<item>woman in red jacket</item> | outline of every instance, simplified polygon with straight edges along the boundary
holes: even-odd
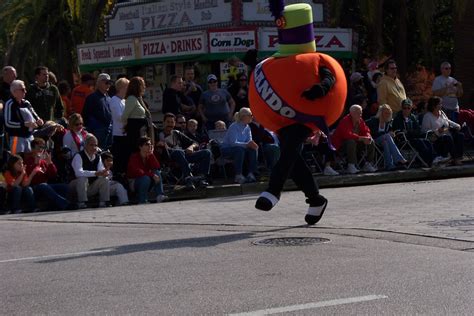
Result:
[[[359,171],[356,166],[358,159],[362,154],[365,149],[367,149],[366,163],[363,168],[363,171],[370,172],[375,172],[376,170],[372,163],[374,160],[375,150],[373,140],[369,129],[362,118],[362,107],[358,105],[352,105],[350,108],[350,113],[341,120],[331,138],[333,144],[338,151],[347,157],[348,165],[346,171],[351,174],[359,173]]]
[[[153,153],[153,146],[150,138],[145,136],[139,138],[137,143],[139,150],[131,155],[129,159],[127,171],[127,177],[130,181],[131,190],[136,192],[138,200],[138,204],[143,204],[148,202],[148,192],[152,190],[157,194],[156,201],[161,202],[169,198],[164,193],[162,179],[160,171],[160,165]]]

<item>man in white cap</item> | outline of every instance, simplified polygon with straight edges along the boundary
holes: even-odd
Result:
[[[108,94],[108,91],[112,83],[110,75],[102,72],[97,78],[96,91],[86,98],[82,114],[85,125],[88,131],[97,137],[100,148],[105,149],[111,146],[112,140],[112,118],[109,106],[110,98]]]

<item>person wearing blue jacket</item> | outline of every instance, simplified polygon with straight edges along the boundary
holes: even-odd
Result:
[[[253,118],[251,110],[246,107],[242,107],[234,116],[234,120],[235,122],[230,125],[224,137],[221,147],[221,153],[224,158],[233,160],[235,172],[235,182],[241,184],[248,182],[256,182],[255,173],[257,170],[257,161],[258,145],[252,138],[251,130],[249,124]],[[248,173],[246,177],[243,176],[243,166],[245,160],[248,165]]]
[[[88,96],[85,101],[84,107],[82,113],[82,115],[87,131],[97,137],[100,149],[106,149],[112,145],[112,117],[109,105],[110,99],[108,91],[112,83],[110,75],[103,73],[97,77],[96,91]]]

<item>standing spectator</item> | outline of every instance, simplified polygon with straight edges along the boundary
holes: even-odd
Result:
[[[43,121],[48,121],[62,118],[64,115],[64,108],[58,88],[49,82],[49,76],[48,67],[40,66],[35,69],[35,83],[31,84],[27,93],[26,98],[30,103]]]
[[[0,101],[3,101],[4,105],[11,97],[12,99],[12,95],[10,90],[10,86],[13,81],[16,80],[17,76],[16,70],[14,67],[10,66],[5,66],[2,71],[2,81],[0,89]]]
[[[184,71],[185,89],[184,93],[186,97],[190,97],[193,101],[194,105],[200,104],[199,103],[199,101],[202,94],[203,90],[200,85],[195,82],[195,70],[193,66],[187,66]],[[165,113],[167,112],[162,111]]]
[[[59,81],[58,88],[62,102],[64,106],[65,117],[69,117],[72,113],[72,108],[70,96],[71,91],[71,87],[67,81],[64,80],[60,82]]]
[[[364,78],[362,74],[358,72],[354,72],[350,77],[350,85],[348,91],[348,98],[349,104],[357,104],[361,105],[354,99],[360,99],[363,95],[363,97],[367,97],[367,93],[365,88],[364,85]]]
[[[209,89],[203,93],[199,102],[198,110],[207,130],[210,130],[214,128],[214,123],[219,120],[225,121],[228,126],[232,120],[236,104],[229,92],[224,89],[220,89],[218,86],[217,78],[214,74],[210,74],[207,79]]]
[[[347,156],[347,161],[348,163],[346,171],[350,174],[354,174],[360,171],[356,166],[358,159],[366,149],[366,162],[363,168],[364,171],[369,172],[375,172],[376,170],[372,163],[374,160],[375,154],[375,150],[370,130],[362,119],[362,108],[358,105],[352,105],[350,108],[350,113],[343,118],[338,125],[331,139],[333,144],[337,151]]]
[[[72,165],[76,178],[70,183],[70,187],[76,192],[78,201],[77,208],[82,209],[87,207],[86,203],[89,197],[99,194],[99,207],[105,207],[110,198],[110,182],[108,178],[109,172],[104,166],[100,156],[98,153],[98,140],[94,135],[88,134],[86,138],[84,150],[75,155],[72,161]]]
[[[85,103],[86,98],[93,93],[94,77],[90,74],[86,73],[81,76],[81,84],[77,86],[72,90],[71,95],[71,113],[77,113],[81,114]]]
[[[36,203],[33,190],[30,185],[31,179],[27,176],[26,167],[23,163],[23,159],[18,155],[12,155],[8,160],[6,170],[4,174],[8,194],[10,202],[10,208],[13,213],[17,214],[22,212],[21,207],[21,201],[25,201],[29,211],[36,211]],[[30,176],[34,177],[39,170],[33,170]]]
[[[143,100],[143,96],[146,88],[144,79],[140,76],[131,78],[127,89],[125,107],[122,116],[122,122],[124,125],[127,138],[127,142],[126,159],[127,162],[131,153],[137,149],[137,139],[143,136],[149,136],[154,142],[154,128],[152,123],[151,114]]]
[[[0,215],[3,214],[9,214],[9,212],[6,205],[6,188],[7,188],[4,177],[3,172],[0,172]],[[3,167],[3,162],[2,165]]]
[[[385,64],[385,73],[377,86],[377,90],[378,104],[388,104],[391,108],[394,114],[398,113],[401,109],[401,102],[407,98],[404,86],[401,82],[397,77],[397,66],[395,60],[388,60]]]
[[[109,75],[105,73],[101,73],[97,78],[96,91],[88,96],[85,101],[84,107],[82,113],[85,125],[88,131],[96,136],[98,140],[100,148],[107,149],[111,144],[112,140],[111,136],[112,128],[112,119],[109,106],[110,98],[107,93],[112,83]]]
[[[127,176],[130,181],[130,187],[137,195],[139,205],[140,204],[148,203],[148,194],[152,189],[156,194],[156,201],[159,202],[165,201],[168,197],[164,194],[162,177],[160,171],[160,165],[153,152],[153,146],[150,138],[145,136],[139,138],[137,142],[138,146],[138,152],[131,154],[127,170]]]
[[[110,196],[116,196],[118,201],[116,206],[120,206],[125,205],[129,203],[128,195],[127,191],[122,184],[118,181],[114,180],[112,170],[114,163],[114,157],[110,152],[106,151],[101,154],[101,158],[105,169],[109,171],[109,175],[107,177],[109,181],[110,189]]]
[[[46,151],[46,144],[44,140],[40,138],[36,138],[31,142],[32,152],[25,159],[26,170],[31,180],[31,186],[36,197],[45,197],[50,204],[50,208],[57,210],[64,210],[69,206],[68,195],[68,185],[62,183],[50,184],[47,182],[55,180],[57,173],[57,169],[51,158],[51,154]]]
[[[190,166],[190,162],[195,164],[198,175],[204,178],[200,181],[199,185],[207,187],[208,183],[205,179],[209,178],[211,152],[207,149],[200,150],[199,145],[183,133],[175,129],[176,119],[175,115],[171,113],[167,113],[164,117],[164,130],[159,135],[158,148],[166,158],[179,164],[182,174],[185,179],[186,187],[189,189],[194,189],[193,176]]]
[[[238,112],[241,108],[245,107],[249,107],[248,94],[248,79],[246,74],[244,73],[238,73],[236,82],[228,88],[228,90],[236,104],[235,107],[234,112]]]
[[[13,154],[24,152],[29,152],[31,148],[30,143],[33,139],[33,129],[39,126],[42,126],[44,122],[38,115],[28,101],[24,99],[26,93],[26,89],[23,81],[19,80],[15,80],[11,83],[10,90],[11,88],[12,97],[5,105],[4,114],[5,126],[9,136],[10,151]],[[26,119],[26,115],[31,116],[32,120],[30,118]]]
[[[249,108],[244,107],[238,112],[234,114],[235,122],[230,125],[224,137],[221,147],[221,153],[224,158],[233,160],[235,172],[235,183],[242,184],[248,182],[256,182],[255,174],[257,170],[258,145],[252,138],[251,129],[249,125],[253,118],[252,113]],[[243,174],[243,168],[244,162],[247,162],[248,168],[248,173],[245,178]]]
[[[71,151],[71,156],[73,156],[80,151],[84,150],[84,144],[86,137],[88,133],[84,128],[83,120],[81,115],[77,113],[73,113],[69,118],[69,129],[66,133],[63,138],[63,147],[69,148]]]
[[[452,68],[449,62],[443,62],[440,67],[441,69],[441,75],[436,77],[434,81],[432,86],[432,90],[434,95],[442,98],[442,104],[443,110],[451,121],[458,122],[459,110],[459,105],[458,98],[462,97],[463,93],[463,88],[461,83],[454,78],[450,76]]]
[[[190,112],[195,111],[195,106],[192,104],[190,105],[183,102],[184,97],[183,92],[184,83],[182,78],[176,75],[172,75],[170,78],[169,87],[166,88],[163,93],[163,102],[162,113],[172,113],[176,115],[182,113],[186,113]]]
[[[116,94],[111,98],[110,107],[112,118],[112,131],[113,139],[111,152],[115,156],[116,161],[115,166],[115,171],[120,174],[125,173],[126,171],[128,160],[127,162],[128,157],[124,151],[124,149],[128,146],[126,134],[124,128],[122,117],[125,107],[125,98],[129,83],[129,80],[125,78],[120,78],[115,82]]]
[[[431,131],[434,135],[434,147],[437,153],[446,158],[450,153],[455,165],[462,165],[463,149],[464,135],[460,132],[461,126],[458,124],[450,120],[442,110],[442,99],[436,96],[430,98],[428,101],[426,114],[423,116],[422,129],[424,133]]]
[[[49,80],[48,80],[50,84],[57,86],[58,82],[57,76],[51,71],[48,70],[48,74]]]
[[[404,165],[408,162],[402,155],[394,141],[393,137],[395,136],[392,124],[392,111],[389,105],[383,104],[379,106],[377,114],[366,122],[371,134],[375,141],[375,143],[383,148],[384,162],[384,166],[385,170],[394,170],[397,165]]]

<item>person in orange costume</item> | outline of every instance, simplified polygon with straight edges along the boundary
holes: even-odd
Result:
[[[335,122],[342,113],[347,92],[345,76],[339,64],[328,55],[317,53],[314,38],[311,6],[303,3],[283,6],[283,1],[270,1],[270,9],[278,27],[279,49],[275,55],[257,64],[252,74],[249,96],[250,103],[255,119],[264,126],[278,133],[281,145],[281,157],[272,170],[267,189],[261,193],[255,205],[258,210],[270,211],[279,200],[284,183],[289,176],[304,193],[309,207],[305,219],[308,225],[314,225],[321,219],[328,203],[327,199],[320,194],[318,187],[312,176],[311,172],[301,154],[304,141],[318,129],[328,134],[327,126]]]

